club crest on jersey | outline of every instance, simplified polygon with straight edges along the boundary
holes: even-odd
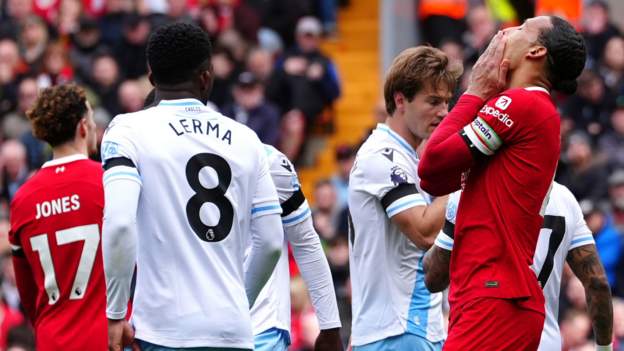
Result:
[[[395,186],[401,184],[408,183],[408,180],[407,173],[402,169],[398,166],[394,166],[393,168],[392,166],[390,178],[393,183]]]
[[[511,104],[512,100],[510,97],[506,96],[500,96],[496,102],[495,101],[495,106],[500,109],[502,110],[506,110],[510,104]]]
[[[101,149],[102,155],[102,159],[105,160],[117,156],[119,152],[118,149],[119,149],[119,145],[117,143],[108,141],[103,143]]]

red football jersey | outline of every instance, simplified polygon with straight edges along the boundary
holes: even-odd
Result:
[[[560,118],[548,92],[542,88],[510,89],[491,99],[482,107],[474,121],[462,130],[481,152],[490,155],[486,160],[478,161],[463,178],[464,186],[456,218],[455,241],[450,266],[451,288],[449,298],[451,303],[463,303],[478,297],[513,298],[526,298],[525,307],[544,313],[544,298],[536,276],[531,267],[543,217],[546,197],[552,183],[560,151]]]
[[[87,159],[81,155],[75,155],[48,162],[18,190],[11,204],[9,240],[12,246],[17,285],[24,306],[35,328],[37,350],[107,350],[106,290],[101,250],[101,234],[104,200],[102,181],[103,172],[100,164]]]

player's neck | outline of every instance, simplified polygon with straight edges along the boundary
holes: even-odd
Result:
[[[166,87],[157,87],[154,94],[154,105],[158,104],[162,100],[190,99],[188,98],[195,99],[202,101],[202,98],[200,93],[191,88],[184,88],[180,89],[176,88],[172,88],[170,89]]]
[[[89,157],[86,143],[83,145],[78,145],[79,143],[74,142],[70,142],[54,147],[52,150],[53,155],[53,159],[57,159],[78,154],[86,155],[84,156]]]
[[[541,72],[541,67],[533,65],[524,65],[517,68],[517,69],[510,73],[510,78],[508,84],[508,88],[524,88],[534,86],[542,87],[550,91],[550,85],[544,76]]]
[[[404,120],[404,117],[394,115],[386,119],[385,124],[393,131],[400,136],[415,150],[417,149],[420,144],[421,144],[422,140],[409,131],[408,127]]]

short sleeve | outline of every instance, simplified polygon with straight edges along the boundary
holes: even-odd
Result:
[[[455,192],[450,195],[447,203],[445,217],[445,221],[444,225],[442,229],[436,238],[434,244],[439,247],[446,250],[451,251],[453,247],[454,243],[454,236],[456,217],[460,199],[461,195],[461,190]]]
[[[570,210],[570,233],[571,239],[570,246],[568,251],[570,251],[581,246],[595,244],[595,242],[591,231],[588,227],[585,221],[583,216],[582,211],[578,203],[571,194],[569,195],[573,197],[568,201]]]
[[[271,177],[277,192],[282,210],[282,222],[284,226],[292,226],[302,222],[311,215],[311,211],[301,188],[300,182],[294,166],[287,157],[277,150],[270,146],[266,146],[267,156],[269,161]]]
[[[118,116],[111,121],[103,137],[101,147],[101,158],[104,166],[113,159],[126,159],[132,162],[135,168],[138,164],[138,154],[136,145],[133,139],[133,130],[127,121],[127,117],[123,116]]]
[[[515,89],[506,91],[502,94],[491,99],[484,105],[478,113],[476,118],[469,124],[465,126],[461,132],[463,137],[469,139],[470,143],[476,147],[479,152],[487,156],[493,155],[502,145],[513,143],[516,136],[523,123],[526,124],[530,123],[525,115],[526,105],[531,103],[523,90]]]
[[[257,170],[256,177],[257,181],[255,191],[252,198],[252,206],[251,213],[253,219],[261,216],[273,214],[281,214],[282,211],[275,186],[272,181],[266,152],[258,140],[260,147],[256,148],[257,152]]]
[[[427,205],[425,198],[419,192],[416,186],[417,182],[416,165],[412,165],[401,153],[393,149],[387,148],[361,159],[356,162],[354,174],[359,178],[359,187],[364,191],[372,195],[378,199],[387,214],[389,218],[403,211],[416,206],[423,206]]]

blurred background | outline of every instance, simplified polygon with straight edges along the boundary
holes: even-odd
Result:
[[[8,249],[8,205],[19,186],[51,156],[50,148],[33,137],[25,115],[41,88],[74,81],[87,88],[100,134],[115,115],[140,110],[151,87],[146,77],[145,48],[149,34],[160,25],[173,21],[195,22],[210,34],[213,44],[214,88],[210,100],[214,108],[255,130],[263,142],[276,146],[297,164],[304,192],[313,206],[313,218],[331,266],[343,324],[342,333],[346,343],[350,334],[350,294],[346,214],[348,177],[358,147],[376,123],[386,119],[382,90],[383,74],[395,56],[405,48],[425,43],[438,47],[465,67],[458,95],[465,86],[470,69],[497,30],[536,15],[554,14],[567,18],[585,37],[589,56],[575,96],[554,95],[562,117],[562,149],[556,180],[569,187],[578,199],[594,236],[614,294],[616,350],[624,349],[624,159],[624,1],[614,0],[179,0],[0,0],[0,297],[0,350],[33,350],[32,333],[21,311]],[[584,289],[566,268],[562,290],[560,320],[565,350],[593,350],[590,319],[585,311]],[[315,316],[295,263],[291,259],[292,329],[292,350],[310,350],[318,331]]]

